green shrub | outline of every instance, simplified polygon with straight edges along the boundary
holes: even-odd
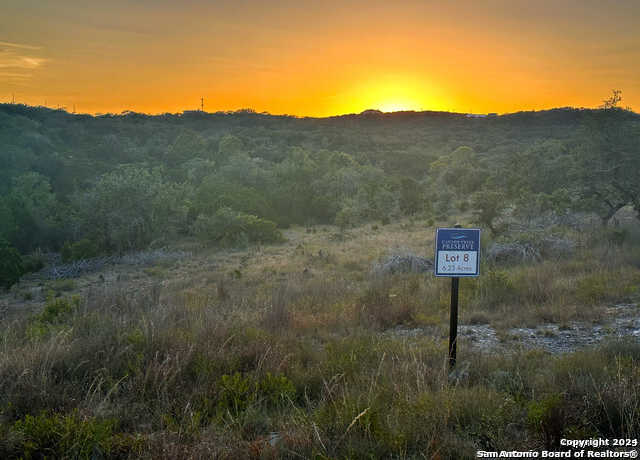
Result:
[[[199,215],[194,225],[194,231],[197,236],[203,240],[213,242],[225,246],[245,246],[250,242],[268,243],[271,242],[279,242],[283,240],[282,234],[277,228],[274,222],[251,215],[235,211],[230,208],[221,208],[212,216]]]
[[[75,260],[93,258],[99,256],[101,252],[100,246],[94,241],[85,238],[71,244],[70,242],[65,243],[61,250],[61,255],[63,262],[69,262]]]
[[[283,237],[281,233],[277,228],[274,222],[251,215],[244,215],[242,217],[248,237],[251,242],[269,243],[270,242],[279,242],[283,240]]]
[[[73,260],[93,258],[99,256],[101,252],[99,245],[94,241],[87,239],[82,239],[72,244],[72,254]]]
[[[462,199],[461,200],[457,200],[454,204],[457,209],[461,212],[466,212],[469,208],[470,205],[468,200]]]
[[[484,227],[489,229],[493,235],[498,234],[500,229],[496,226],[496,222],[501,216],[506,206],[507,201],[501,191],[487,189],[483,189],[475,193],[472,197],[470,205],[474,212],[477,222]]]
[[[279,406],[287,403],[287,401],[291,400],[295,397],[296,391],[292,382],[285,375],[273,375],[268,372],[262,380],[258,384],[258,392],[268,406]]]
[[[68,262],[73,260],[73,254],[72,245],[69,241],[65,242],[60,251],[60,254],[63,262]]]
[[[551,368],[554,374],[554,380],[561,383],[567,417],[573,426],[568,426],[565,434],[577,424],[575,432],[589,436],[609,437],[614,436],[624,438],[640,431],[640,373],[638,367],[640,356],[640,344],[633,336],[609,340],[596,349],[566,355],[557,360]]]
[[[511,433],[508,426],[518,418],[521,411],[520,407],[512,398],[506,397],[505,393],[487,387],[483,385],[468,387],[459,387],[446,393],[447,398],[444,403],[451,408],[449,425],[455,428],[455,433],[462,438],[475,438],[475,444],[487,449],[491,449],[496,446],[503,446],[510,442]]]
[[[223,417],[229,412],[234,418],[243,413],[253,406],[273,409],[285,405],[296,397],[296,389],[290,379],[283,375],[274,375],[268,372],[260,379],[237,372],[231,375],[226,374],[221,377],[219,384],[220,388],[217,405],[218,417]]]
[[[36,272],[40,270],[44,267],[45,263],[44,259],[41,253],[37,252],[23,257],[23,264],[24,272],[27,273]]]
[[[358,210],[353,200],[346,200],[341,209],[337,213],[334,219],[334,223],[343,231],[348,228],[354,226],[358,223],[360,218]],[[377,230],[377,224],[376,227]]]
[[[43,413],[37,416],[27,415],[14,423],[10,430],[15,440],[12,444],[3,446],[4,452],[0,452],[3,457],[18,458],[75,458],[79,459],[102,458],[111,454],[117,441],[114,435],[115,422],[111,420],[98,420],[94,418],[82,418],[75,412],[69,415],[65,415],[53,413]]]
[[[579,280],[576,285],[576,296],[581,301],[588,304],[595,304],[604,301],[609,295],[611,281],[609,275],[604,273],[597,273]]]
[[[44,309],[37,317],[38,321],[45,323],[53,324],[61,321],[63,317],[72,312],[79,306],[80,299],[77,297],[71,298],[73,299],[61,298],[49,299],[46,304]]]
[[[80,298],[75,296],[70,299],[66,298],[57,298],[50,296],[47,301],[45,307],[42,312],[34,316],[27,330],[27,335],[33,338],[42,337],[46,335],[53,329],[55,329],[65,321],[72,312],[76,311],[80,304]]]
[[[245,411],[255,400],[256,394],[253,386],[249,378],[237,372],[231,376],[226,374],[221,377],[220,384],[221,389],[218,400],[218,412],[221,417],[229,411],[234,417]]]
[[[1,238],[0,239],[0,287],[8,289],[19,280],[24,272],[24,268],[22,258],[18,251],[7,241]]]
[[[527,416],[529,424],[543,439],[545,447],[549,449],[560,446],[560,441],[564,432],[566,423],[566,416],[562,396],[558,394],[553,394],[548,396],[540,401],[533,401],[528,404]]]

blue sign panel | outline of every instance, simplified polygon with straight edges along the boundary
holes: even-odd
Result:
[[[480,248],[480,229],[444,228],[438,228],[436,232],[435,263],[435,276],[454,277],[475,277],[479,275]]]

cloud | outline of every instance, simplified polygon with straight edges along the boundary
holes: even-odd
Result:
[[[42,49],[40,48],[42,47],[15,43],[3,41],[0,40],[0,48],[5,47],[22,49],[37,50]]]
[[[35,57],[16,55],[12,55],[9,53],[4,52],[0,52],[0,68],[23,69],[35,69],[41,66],[48,61],[47,59]]]
[[[0,75],[6,78],[17,77],[26,78],[30,75],[24,73],[25,70],[34,70],[40,68],[50,60],[33,54],[33,52],[41,48],[28,45],[0,41],[0,67],[3,71]]]

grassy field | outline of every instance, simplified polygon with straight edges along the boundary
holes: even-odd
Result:
[[[332,227],[293,228],[286,231],[286,243],[234,251],[205,248],[190,240],[180,245],[186,256],[143,267],[116,266],[72,280],[47,281],[33,277],[0,299],[4,319],[0,335],[0,457],[145,458],[474,458],[477,450],[536,450],[558,446],[560,438],[635,437],[640,431],[640,344],[633,324],[640,315],[640,239],[630,231],[562,231],[577,244],[572,254],[523,263],[483,264],[480,278],[461,281],[460,323],[473,333],[461,335],[457,370],[449,372],[446,359],[448,331],[449,282],[426,273],[379,274],[374,266],[393,253],[433,257],[433,224],[406,220],[383,226],[367,225],[343,233]],[[567,354],[541,348],[515,334],[521,327],[561,342],[561,331],[586,329],[584,345]],[[480,346],[472,336],[476,325],[495,332],[496,343]],[[589,330],[602,335],[596,347],[588,344]],[[482,245],[489,247],[492,239],[486,235]],[[623,310],[625,323],[614,315]]]

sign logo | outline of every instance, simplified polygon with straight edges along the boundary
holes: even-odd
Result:
[[[434,265],[435,271],[435,276],[454,277],[475,277],[479,275],[480,230],[476,229],[442,228],[438,228],[436,232],[436,260]]]

